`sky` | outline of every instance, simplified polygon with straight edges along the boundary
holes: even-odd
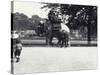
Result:
[[[32,16],[33,15],[37,15],[41,17],[42,18],[47,18],[47,17],[49,10],[46,11],[45,9],[41,9],[41,7],[45,4],[42,4],[37,2],[25,1],[14,1],[14,13],[19,12],[19,13],[23,13],[29,17],[30,19]]]

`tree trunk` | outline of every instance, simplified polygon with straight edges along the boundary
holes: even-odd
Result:
[[[91,32],[90,23],[88,23],[88,38],[87,36],[88,45],[92,44],[91,43]]]
[[[91,45],[91,16],[93,16],[92,13],[92,7],[89,7],[88,10],[88,14],[87,12],[88,16],[88,27],[87,25],[88,29],[88,37],[87,42],[88,40],[88,45]]]

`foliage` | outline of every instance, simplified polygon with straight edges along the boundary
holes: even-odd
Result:
[[[13,24],[12,27],[13,25],[13,30],[26,30],[35,29],[35,28],[38,24],[41,19],[38,15],[34,15],[30,18],[27,17],[29,16],[24,15],[26,14],[20,13],[16,12],[18,13],[12,13],[13,17],[13,21],[12,19]]]
[[[64,15],[69,15],[70,16],[68,20],[68,24],[66,24],[70,27],[69,28],[73,30],[74,29],[76,29],[80,31],[80,30],[81,29],[83,28],[84,30],[81,30],[82,32],[80,33],[83,34],[84,34],[84,31],[86,34],[86,30],[85,32],[86,28],[87,28],[88,39],[90,39],[91,36],[97,36],[97,7],[96,6],[92,6],[78,5],[64,4],[59,4],[45,3],[43,7],[40,9],[47,8],[51,10],[54,8],[60,7],[60,12]]]

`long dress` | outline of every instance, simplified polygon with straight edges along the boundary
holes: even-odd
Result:
[[[67,27],[69,26],[67,26],[63,23],[61,23],[61,32],[63,30],[69,33],[70,33],[70,29]]]

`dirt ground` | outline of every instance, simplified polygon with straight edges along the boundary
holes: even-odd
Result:
[[[83,70],[96,69],[97,63],[97,47],[73,47],[61,48],[49,47],[51,48],[47,47],[23,47],[22,54],[21,52],[20,62],[16,63],[15,61],[14,64],[14,73],[16,74],[31,73],[44,72],[48,72],[63,71],[68,71],[79,70]]]

